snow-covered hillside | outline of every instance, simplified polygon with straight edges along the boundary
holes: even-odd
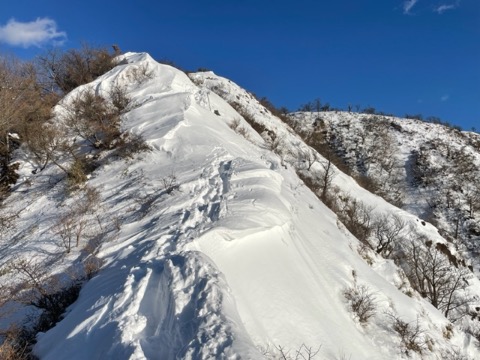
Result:
[[[97,210],[86,223],[91,231],[67,254],[55,226],[56,220],[82,200],[82,189],[66,195],[61,174],[54,164],[33,175],[28,152],[21,149],[16,153],[21,179],[2,211],[18,214],[15,227],[1,245],[3,266],[23,258],[47,261],[52,273],[71,273],[89,250],[103,266],[83,287],[77,300],[69,307],[62,320],[47,332],[38,334],[33,353],[41,359],[265,359],[287,358],[340,359],[472,359],[480,356],[477,340],[464,330],[468,324],[461,319],[452,325],[443,313],[412,289],[404,273],[394,261],[362,248],[360,243],[297,174],[304,169],[305,155],[313,151],[289,126],[273,115],[248,93],[233,83],[210,72],[187,75],[172,67],[159,64],[146,54],[127,53],[120,58],[118,66],[92,83],[73,91],[62,102],[67,103],[90,87],[97,94],[108,94],[115,85],[125,87],[136,106],[122,116],[123,130],[142,137],[152,149],[127,159],[107,158],[91,175],[83,187],[96,190],[99,196]],[[377,213],[400,216],[412,232],[435,243],[447,244],[435,227],[400,209],[362,188],[349,176],[336,169],[332,182],[338,191],[371,206]],[[369,315],[366,320],[360,317],[355,300],[369,300]],[[479,300],[480,284],[477,278],[468,278],[468,292]],[[315,152],[315,159],[307,171],[323,171],[326,160]],[[4,282],[16,283],[17,274],[6,271],[1,273]],[[131,81],[137,71],[151,74],[143,81]],[[259,134],[246,119],[246,115],[254,119],[264,131]],[[62,106],[57,109],[57,118],[61,118]]]
[[[480,267],[478,261],[480,233],[480,155],[480,135],[472,132],[462,132],[457,129],[438,124],[426,123],[418,120],[394,118],[388,116],[330,111],[332,112],[295,113],[291,115],[291,120],[300,133],[320,132],[328,145],[341,159],[353,174],[370,179],[377,193],[411,213],[435,224],[445,237],[455,244],[462,253],[474,263],[476,272]]]

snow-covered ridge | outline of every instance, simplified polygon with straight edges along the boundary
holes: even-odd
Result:
[[[392,329],[387,311],[410,323],[419,322],[432,347],[421,355],[410,350],[411,358],[437,359],[442,353],[459,349],[471,357],[480,356],[472,338],[455,328],[449,340],[443,335],[448,321],[438,310],[418,296],[409,297],[398,290],[399,273],[393,261],[376,258],[371,268],[357,252],[358,241],[339,224],[335,215],[301,182],[292,165],[295,151],[307,147],[293,131],[263,108],[253,97],[233,83],[211,73],[194,74],[195,84],[180,70],[156,63],[148,54],[128,53],[113,70],[86,86],[105,94],[115,83],[125,86],[137,107],[124,115],[122,127],[143,137],[153,150],[140,154],[133,160],[112,161],[97,169],[88,181],[88,185],[101,191],[103,219],[116,222],[119,231],[101,244],[97,256],[105,262],[99,273],[84,286],[77,301],[70,307],[63,320],[47,333],[39,334],[34,353],[42,359],[256,359],[278,357],[280,348],[292,355],[303,345],[319,350],[318,358],[334,359],[343,356],[353,359],[407,358],[400,337]],[[51,223],[62,211],[63,200],[55,187],[44,196],[29,196],[31,190],[21,187],[12,196],[14,207],[25,208],[18,219],[20,230],[30,229],[31,238],[16,245],[15,252],[20,256],[42,250],[61,254]],[[338,172],[335,178],[336,185],[380,211],[399,213],[435,242],[446,242],[430,224],[422,226],[415,216],[404,212],[358,186],[350,177]],[[346,303],[343,291],[355,283],[367,286],[374,295],[377,312],[365,326],[360,325]],[[221,87],[225,97],[235,99],[281,140],[287,150],[280,156],[271,151],[265,142],[223,98],[210,90],[213,85]],[[132,69],[144,67],[153,73],[152,78],[140,84],[131,81]],[[21,167],[22,175],[35,185],[44,175],[31,175],[28,160]],[[78,256],[80,249],[57,259],[58,268],[66,267]],[[239,121],[248,134],[247,139],[230,128],[233,121]],[[164,178],[176,178],[176,187],[170,194],[165,189]],[[30,227],[32,219],[38,219],[40,226]],[[479,294],[476,280],[471,290]]]

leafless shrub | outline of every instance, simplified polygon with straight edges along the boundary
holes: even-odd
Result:
[[[349,287],[344,290],[343,294],[345,298],[348,302],[350,309],[355,315],[358,319],[361,324],[366,324],[371,317],[375,315],[377,308],[376,301],[374,296],[368,286],[364,285],[359,285],[355,282],[353,286]]]
[[[287,360],[312,360],[317,359],[317,355],[318,355],[322,346],[313,347],[302,344],[298,349],[294,350],[290,350],[283,346],[279,345],[275,346],[271,349],[269,346],[265,347],[260,347],[259,349],[265,359],[278,360],[276,359]]]
[[[14,227],[15,221],[14,223],[16,216],[17,218],[17,214],[12,213],[8,212],[4,209],[3,208],[1,213],[0,211],[0,239],[1,241],[3,237],[2,235],[7,233],[8,231]]]
[[[238,128],[236,132],[243,137],[248,140],[249,140],[249,135],[248,131],[245,127],[241,127],[239,128]]]
[[[102,260],[97,257],[93,255],[91,255],[84,260],[83,265],[86,278],[88,280],[90,279],[98,273],[103,264]]]
[[[62,285],[58,277],[49,277],[44,263],[33,259],[26,260],[23,259],[12,262],[9,266],[10,270],[15,272],[21,279],[20,285],[11,290],[12,299],[24,304],[31,305],[48,313],[49,315],[58,319],[65,309],[64,303],[66,302],[64,291],[67,289]]]
[[[364,175],[358,175],[353,177],[355,178],[355,179],[359,185],[370,192],[375,193],[379,192],[380,186],[376,180],[372,176]]]
[[[240,104],[238,102],[232,101],[228,103],[232,106],[232,108],[236,110],[239,115],[243,117],[243,118],[257,133],[261,135],[263,133],[267,131],[266,127],[258,122],[256,120],[252,114]]]
[[[332,162],[330,157],[325,161],[321,162],[322,171],[320,175],[320,184],[321,190],[320,199],[328,206],[332,209],[332,205],[329,204],[332,200],[329,195],[329,193],[335,174],[335,170]]]
[[[401,319],[395,314],[387,314],[390,318],[392,322],[392,327],[395,332],[400,336],[402,346],[403,346],[407,354],[412,351],[422,354],[427,348],[427,343],[425,337],[425,330],[420,326],[418,317],[415,322],[406,322]]]
[[[466,333],[471,335],[476,341],[476,346],[480,348],[480,322],[478,321],[470,321],[464,330]]]
[[[177,182],[177,178],[175,173],[172,173],[167,176],[161,178],[162,189],[168,194],[170,194],[179,187],[178,183]]]
[[[341,352],[336,359],[341,360],[350,360],[351,358],[351,354],[347,359],[347,355],[345,353]]]
[[[26,325],[20,327],[13,325],[1,334],[4,341],[0,348],[0,354],[5,354],[9,356],[13,356],[12,359],[32,359],[31,354],[31,348],[35,341],[37,332],[44,332],[50,329],[61,319],[66,308],[74,302],[78,297],[81,287],[83,283],[83,279],[79,279],[61,280],[59,276],[50,276],[44,263],[33,258],[28,260],[24,259],[15,260],[9,264],[10,271],[15,272],[21,281],[15,286],[8,287],[9,301],[10,301],[32,306],[42,311],[39,316],[31,319]]]
[[[264,139],[265,139],[270,150],[276,153],[277,154],[282,155],[283,152],[285,148],[285,141],[284,137],[280,136],[278,136],[272,132],[266,132],[266,135],[264,135]]]
[[[460,350],[458,349],[452,348],[454,349],[449,349],[443,350],[441,354],[443,360],[472,360],[474,359],[468,356],[469,355],[462,354]]]
[[[81,194],[77,200],[57,221],[55,228],[57,234],[60,238],[67,254],[71,252],[72,246],[79,247],[81,239],[84,236],[87,229],[92,227],[92,221],[98,221],[98,219],[95,215],[100,201],[100,195],[98,190],[88,187],[84,188],[81,193]]]
[[[347,195],[339,196],[341,203],[339,206],[339,211],[337,214],[340,220],[351,233],[361,242],[371,247],[369,240],[369,238],[373,230],[373,207],[367,205],[362,202]]]
[[[133,158],[135,154],[151,151],[152,149],[144,139],[141,135],[132,133],[125,132],[121,135],[117,144],[116,145],[116,155],[122,158]]]
[[[4,339],[0,347],[0,359],[5,360],[30,360],[30,349],[31,341],[29,341],[30,335],[26,336],[25,330],[16,326],[10,326],[10,327],[0,332],[0,336]]]
[[[237,130],[241,125],[241,120],[240,118],[236,118],[231,121],[233,122],[230,122],[229,127],[236,132]]]
[[[120,114],[126,113],[131,109],[132,105],[132,101],[131,97],[127,94],[127,88],[118,84],[114,84],[109,91],[109,99],[116,110]]]
[[[73,134],[84,140],[91,146],[97,149],[109,149],[114,145],[114,141],[120,136],[120,114],[110,105],[106,99],[99,95],[95,94],[92,89],[87,89],[75,96],[72,101],[64,106],[66,113],[64,121]]]
[[[64,247],[65,247],[66,253],[70,253],[72,245],[73,244],[78,247],[80,240],[85,229],[87,223],[86,219],[77,219],[69,212],[60,218],[57,224],[57,233],[61,239]]]
[[[142,64],[131,68],[129,75],[130,78],[131,76],[132,81],[136,83],[138,85],[140,85],[144,83],[149,80],[153,79],[155,75],[154,71],[149,67],[148,63],[144,63]]]
[[[312,174],[308,172],[304,171],[298,171],[297,174],[299,177],[303,182],[312,192],[318,196],[320,188],[320,182],[318,178]]]
[[[448,340],[452,338],[453,334],[453,325],[450,323],[446,325],[442,332],[444,338]]]
[[[68,189],[71,191],[76,189],[87,181],[89,172],[91,171],[91,166],[85,157],[76,157],[70,165],[67,170],[67,177]]]
[[[241,123],[241,119],[237,118],[235,118],[228,126],[238,134],[242,136],[247,139],[248,139],[248,130],[244,127],[243,127]]]
[[[62,137],[63,133],[56,127],[51,124],[44,122],[46,123],[38,123],[32,124],[25,129],[24,141],[29,152],[37,165],[35,172],[44,170],[50,162],[58,162],[58,161],[66,147],[65,138]]]

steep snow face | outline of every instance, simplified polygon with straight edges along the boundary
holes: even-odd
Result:
[[[182,71],[154,62],[147,54],[128,53],[115,69],[87,86],[101,94],[117,84],[127,87],[129,94],[138,106],[124,116],[123,128],[144,138],[153,150],[137,156],[134,160],[109,162],[95,171],[87,185],[100,189],[105,217],[118,225],[115,236],[102,244],[97,256],[105,262],[101,271],[84,286],[78,299],[54,328],[38,336],[35,352],[41,359],[241,359],[276,358],[282,354],[295,357],[296,351],[318,350],[318,358],[382,359],[389,358],[437,358],[443,351],[456,348],[472,356],[479,355],[471,339],[456,330],[448,341],[442,334],[448,321],[425,300],[405,295],[396,288],[401,280],[393,262],[376,258],[372,269],[357,253],[358,241],[339,224],[336,218],[299,179],[293,167],[284,163],[287,155],[280,157],[269,150],[265,142],[226,101],[203,85],[194,85]],[[287,147],[302,148],[307,147],[291,130],[270,114],[247,93],[234,84],[211,73],[196,74],[212,81],[241,102],[272,131],[281,137]],[[347,287],[367,285],[375,300],[376,313],[366,325],[360,325],[342,295]],[[387,312],[422,328],[421,341],[425,344],[423,356],[408,350],[392,327]],[[348,176],[338,173],[336,183],[383,210],[402,212],[362,189]],[[46,199],[40,198],[22,214],[24,218],[41,218]],[[148,70],[152,75],[140,83],[132,81],[135,69]],[[232,122],[239,122],[247,139],[231,129]],[[419,228],[433,237],[439,237],[432,225]],[[53,235],[47,227],[40,227],[39,239]],[[49,198],[48,207],[55,207],[58,200]]]

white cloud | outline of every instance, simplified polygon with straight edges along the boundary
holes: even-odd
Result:
[[[0,26],[0,42],[2,42],[14,46],[20,46],[26,48],[31,46],[35,46],[39,47],[46,44],[62,45],[65,41],[67,36],[65,32],[57,30],[57,25],[54,20],[47,18],[38,18],[34,21],[30,22],[19,22],[12,18],[4,26]]]
[[[415,6],[418,1],[419,0],[406,0],[408,1],[404,1],[403,6],[404,14],[409,14],[411,9]]]
[[[445,95],[444,95],[439,99],[443,102],[444,102],[448,100],[450,96],[447,94]]]
[[[458,2],[454,4],[444,4],[437,7],[433,10],[439,14],[441,14],[445,12],[446,11],[454,9],[458,6]]]

